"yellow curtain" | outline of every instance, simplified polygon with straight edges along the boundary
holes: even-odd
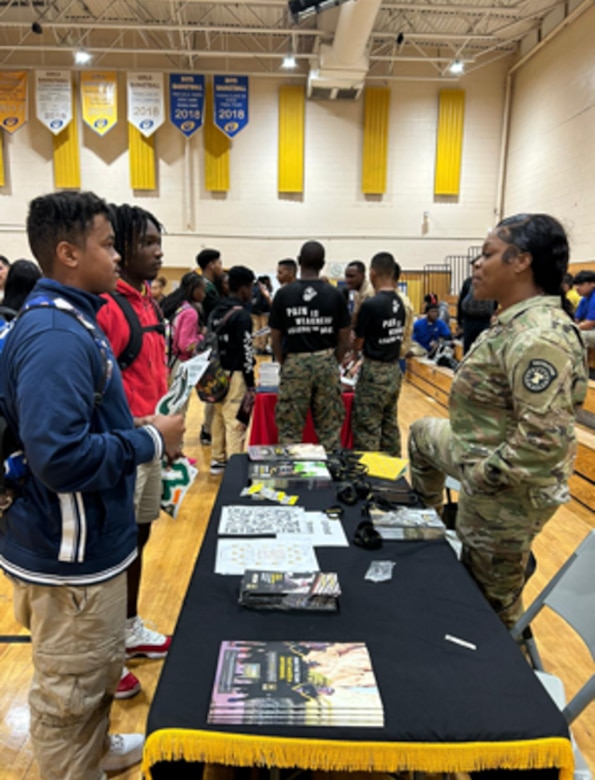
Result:
[[[154,134],[147,138],[135,127],[128,122],[129,147],[130,185],[132,189],[145,190],[156,190],[156,171]]]
[[[304,150],[305,128],[305,88],[301,86],[281,86],[279,92],[279,126],[278,149],[278,192],[302,193],[304,189]]]
[[[76,89],[72,90],[72,118],[70,122],[60,133],[53,135],[53,153],[54,185],[56,189],[79,189],[81,185],[80,152],[78,134],[78,114],[75,96]]]
[[[206,86],[206,101],[204,121],[205,187],[208,191],[228,192],[230,184],[230,171],[229,152],[231,144],[230,140],[224,133],[220,131],[214,123],[213,87],[209,82]]]
[[[390,89],[385,87],[367,87],[365,91],[362,166],[362,193],[367,194],[384,194],[386,189],[389,116],[390,98]]]
[[[462,153],[465,103],[465,90],[453,89],[445,89],[440,91],[436,154],[435,185],[435,195],[458,195],[460,187],[460,177]]]

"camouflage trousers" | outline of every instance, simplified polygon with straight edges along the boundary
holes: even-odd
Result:
[[[505,488],[489,494],[474,490],[472,485],[465,485],[460,462],[456,462],[453,452],[453,435],[448,419],[422,418],[411,426],[409,442],[410,471],[413,488],[419,492],[425,504],[441,511],[443,503],[445,479],[447,475],[463,482],[458,500],[456,531],[463,544],[462,560],[489,602],[507,627],[512,627],[523,612],[522,593],[525,582],[525,572],[533,540],[556,511],[557,507],[536,508],[532,505],[526,488]]]
[[[279,389],[275,417],[280,444],[301,442],[308,410],[311,410],[315,431],[320,442],[329,453],[341,448],[341,430],[345,415],[345,411],[341,395],[339,368],[333,350],[327,350],[323,352],[288,354],[281,367]]]
[[[366,451],[380,451],[396,457],[401,456],[401,440],[397,417],[397,403],[401,387],[402,375],[398,363],[384,363],[365,358],[360,373],[356,387],[352,415],[352,425],[354,449]]]

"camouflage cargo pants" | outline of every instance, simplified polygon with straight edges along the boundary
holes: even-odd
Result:
[[[502,489],[493,494],[474,492],[472,486],[467,486],[460,491],[456,524],[457,533],[463,544],[463,562],[494,609],[507,627],[512,627],[523,612],[522,598],[527,562],[533,540],[558,507],[536,508],[531,504],[526,489]],[[446,474],[462,481],[461,465],[454,460],[452,435],[449,420],[422,417],[411,426],[409,442],[410,471],[413,488],[420,493],[426,505],[442,510],[444,487]]]
[[[354,449],[366,451],[380,451],[396,457],[401,456],[401,440],[397,417],[397,403],[401,385],[402,376],[398,363],[383,363],[365,358],[355,390],[352,421]]]
[[[290,354],[285,358],[280,371],[280,382],[275,417],[280,444],[301,442],[308,409],[311,409],[314,426],[319,441],[329,453],[341,447],[341,429],[344,421],[345,411],[341,395],[339,368],[333,350],[327,350],[323,352]]]

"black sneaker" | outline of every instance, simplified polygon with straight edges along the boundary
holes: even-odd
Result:
[[[201,427],[200,435],[199,440],[201,445],[203,445],[207,446],[211,445],[211,434],[206,431],[205,431],[204,427]]]

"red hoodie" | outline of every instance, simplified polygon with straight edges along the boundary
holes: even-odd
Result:
[[[122,372],[125,393],[133,416],[138,417],[155,414],[156,405],[167,389],[166,349],[164,337],[157,332],[151,331],[143,334],[143,342],[141,350],[132,364]],[[130,335],[130,329],[121,308],[109,294],[100,296],[108,302],[100,310],[97,317],[98,323],[108,337],[116,358],[120,356],[128,343]],[[143,327],[158,324],[159,320],[151,299],[149,285],[145,283],[143,294],[119,278],[116,291],[126,296]]]

